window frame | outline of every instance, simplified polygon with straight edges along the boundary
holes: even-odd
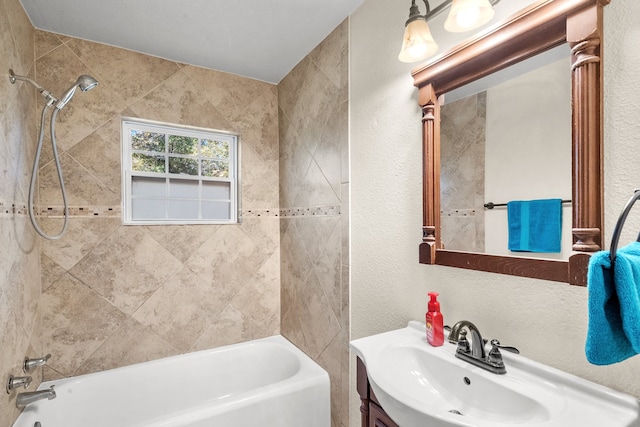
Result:
[[[240,175],[239,171],[240,159],[240,135],[235,132],[155,121],[131,117],[121,117],[121,163],[122,219],[123,225],[180,225],[203,224],[236,224],[240,222]],[[132,154],[137,151],[132,149],[131,140],[131,130],[135,130],[204,139],[213,139],[217,136],[224,136],[225,140],[231,138],[229,146],[229,176],[225,178],[196,175],[177,174],[166,171],[164,173],[133,171],[132,166]],[[173,219],[168,217],[169,211],[167,201],[176,199],[169,196],[169,182],[172,180],[198,181],[198,197],[191,200],[197,200],[199,205],[198,210],[200,217],[203,199],[201,192],[203,182],[220,182],[229,183],[230,219]],[[164,200],[165,206],[165,217],[157,219],[133,219],[133,204],[132,189],[134,177],[165,179],[165,196],[158,200]],[[171,157],[186,158],[181,153]],[[164,156],[169,157],[168,148],[165,148]],[[193,156],[187,158],[202,158]]]

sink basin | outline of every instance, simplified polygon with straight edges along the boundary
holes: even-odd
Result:
[[[370,384],[379,402],[390,417],[401,427],[438,427],[455,426],[478,427],[521,426],[568,427],[575,426],[640,427],[640,406],[634,398],[515,354],[502,352],[507,371],[504,375],[494,374],[455,357],[456,346],[447,342],[442,347],[432,347],[426,342],[424,324],[412,321],[404,328],[352,341],[351,348],[366,365]]]

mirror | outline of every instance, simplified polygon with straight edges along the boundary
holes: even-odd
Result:
[[[512,255],[508,248],[509,230],[506,202],[514,200],[530,200],[556,198],[566,201],[560,205],[562,225],[559,235],[559,251],[531,252],[527,256],[538,258],[567,260],[572,253],[571,168],[571,113],[570,50],[563,45],[445,94],[440,110],[441,146],[441,235],[443,248],[497,255]]]
[[[414,83],[419,89],[419,102],[423,111],[423,242],[420,246],[420,262],[570,283],[585,286],[589,253],[601,249],[602,209],[602,59],[600,55],[600,44],[602,37],[602,9],[610,0],[545,0],[534,4],[502,23],[495,26],[413,71]],[[446,249],[443,244],[440,212],[441,208],[441,108],[444,94],[562,45],[568,45],[571,50],[570,68],[571,92],[571,228],[572,254],[568,260],[542,259],[509,255],[494,255],[476,252]],[[549,90],[548,85],[540,84],[539,91]],[[544,102],[540,102],[539,109],[549,108]],[[486,241],[498,237],[487,234]]]

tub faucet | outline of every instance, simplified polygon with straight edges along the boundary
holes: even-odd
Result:
[[[53,385],[48,389],[30,392],[19,393],[16,398],[16,407],[22,408],[34,402],[45,399],[51,400],[56,398],[56,392],[54,391],[54,387]]]

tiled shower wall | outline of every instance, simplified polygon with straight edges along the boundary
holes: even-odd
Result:
[[[46,379],[94,372],[162,357],[277,334],[280,330],[280,266],[278,196],[279,165],[277,107],[277,86],[217,71],[194,67],[83,40],[36,31],[36,77],[39,83],[57,95],[65,91],[81,73],[93,75],[100,83],[94,90],[76,95],[57,117],[57,138],[71,212],[68,235],[57,241],[42,243],[42,293],[38,332],[44,349],[53,354],[45,373]],[[120,121],[123,116],[230,131],[241,133],[241,225],[159,226],[123,226],[120,218],[121,186]],[[40,170],[40,223],[53,234],[62,226],[59,217],[61,198],[50,148],[45,149]]]
[[[281,226],[282,334],[313,358],[330,373],[332,397],[332,426],[339,427],[348,426],[348,391],[349,373],[348,324],[349,314],[348,203],[348,20],[343,22],[278,84],[280,136],[280,205],[283,216]]]
[[[34,30],[18,0],[0,0],[0,380],[4,383],[10,374],[21,375],[21,364],[27,354],[33,356],[42,351],[33,335],[40,295],[40,268],[39,257],[40,247],[26,215],[26,207],[31,166],[35,152],[35,131],[36,93],[33,87],[23,83],[11,84],[8,77],[10,67],[16,74],[34,76]],[[2,391],[0,401],[0,426],[10,426],[19,413],[15,406],[15,393],[8,395]],[[36,375],[35,382],[40,382]]]

